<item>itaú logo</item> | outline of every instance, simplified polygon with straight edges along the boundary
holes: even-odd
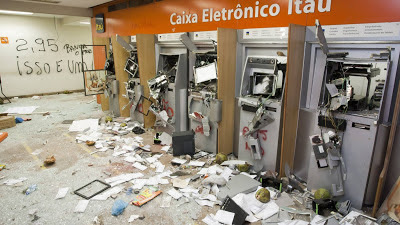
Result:
[[[184,10],[181,15],[180,15],[176,13],[171,14],[170,18],[170,22],[172,25],[181,24],[197,23],[198,22],[198,18],[197,14],[185,14]]]

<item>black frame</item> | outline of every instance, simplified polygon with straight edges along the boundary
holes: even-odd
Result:
[[[74,195],[75,194],[88,200],[97,195],[103,192],[111,187],[112,186],[108,184],[99,180],[95,180],[91,182],[74,191]],[[98,182],[106,186],[106,187],[97,192],[90,196],[86,196],[78,192],[81,190],[95,182]]]
[[[139,99],[138,103],[141,102],[142,102],[142,106],[143,105],[143,101],[144,99],[150,102],[151,102],[149,109],[153,104],[155,103],[153,102],[148,98],[143,95],[141,95],[141,97]],[[150,108],[149,110],[148,108],[146,115],[143,111],[143,109],[141,113],[139,110],[137,110],[137,108],[139,104],[137,104],[134,110],[135,111],[137,111],[142,114],[145,116],[149,116],[148,115],[150,111]]]

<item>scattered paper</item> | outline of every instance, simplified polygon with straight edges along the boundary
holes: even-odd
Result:
[[[211,189],[211,190],[214,194],[215,195],[217,196],[219,192],[219,189],[217,184],[214,184]]]
[[[17,114],[26,115],[31,114],[38,108],[40,108],[37,106],[30,106],[26,107],[15,107],[9,108],[4,112],[3,113],[13,114]]]
[[[205,165],[205,162],[197,161],[190,161],[191,162],[187,165],[191,166],[202,167]]]
[[[146,170],[147,168],[147,167],[137,162],[132,165],[132,166],[142,171]]]
[[[119,184],[120,184],[124,183],[133,179],[139,178],[145,176],[141,173],[132,173],[128,174],[124,174],[117,176],[105,179],[105,182],[109,184],[113,187]]]
[[[260,212],[255,215],[256,218],[264,220],[270,217],[279,212],[279,207],[275,202],[271,201],[269,202],[268,202]]]
[[[178,164],[182,164],[186,163],[186,161],[188,160],[184,159],[175,158],[170,161],[173,163]]]
[[[166,166],[161,163],[162,162],[157,162],[155,163],[156,169],[156,173],[162,173],[164,171],[165,167]]]
[[[229,161],[225,161],[220,165],[223,166],[237,165],[241,165],[246,163],[251,165],[251,164],[245,161],[241,160],[227,160]]]
[[[316,215],[310,223],[312,224],[310,225],[319,225],[319,223],[318,222],[325,219],[326,218],[320,215]]]
[[[128,162],[133,163],[136,161],[136,157],[132,156],[128,156],[124,158],[124,161]]]
[[[282,222],[278,223],[278,225],[308,225],[309,223],[305,221],[299,220],[289,220]]]
[[[150,163],[151,164],[156,162],[157,160],[157,158],[150,157],[145,159],[148,163]]]
[[[162,208],[169,208],[171,204],[171,200],[172,200],[171,196],[165,196],[164,198],[163,196],[162,202],[160,206]]]
[[[165,146],[160,149],[163,151],[168,152],[170,148],[170,146]]]
[[[173,188],[171,189],[167,192],[167,193],[175,199],[177,200],[182,197],[182,194]]]
[[[43,149],[38,149],[36,150],[30,154],[34,155],[38,155],[43,152]]]
[[[196,174],[204,175],[208,173],[208,168],[203,168]]]
[[[218,210],[216,214],[215,215],[214,219],[218,221],[219,222],[224,223],[222,224],[232,225],[235,214],[234,213],[222,210]]]
[[[146,145],[146,146],[141,147],[142,150],[147,151],[151,151],[151,146],[150,145]]]
[[[225,167],[222,173],[221,174],[222,177],[227,181],[229,181],[229,177],[231,176],[233,172],[229,167]]]
[[[111,195],[114,195],[120,193],[122,190],[122,188],[118,187],[114,187],[110,189],[98,195],[97,195],[90,199],[93,200],[95,200],[104,201],[108,199]]]
[[[213,215],[208,215],[201,221],[207,224],[208,225],[221,225],[221,223],[220,223],[216,220],[215,220]]]
[[[2,183],[9,186],[14,185],[16,184],[24,181],[28,179],[24,177],[20,177],[22,178],[15,179],[11,179],[4,182]]]
[[[202,206],[205,206],[214,207],[215,202],[214,202],[207,200],[195,199],[196,203],[197,203]]]
[[[159,136],[159,140],[161,141],[161,145],[167,145],[166,147],[172,144],[172,138],[168,133],[164,132]]]
[[[178,188],[182,188],[182,189],[187,187],[189,183],[189,180],[187,179],[183,180],[183,179],[176,178],[172,180],[173,186]]]
[[[136,179],[133,181],[131,182],[135,185],[132,186],[133,189],[142,189],[144,186],[145,185],[147,184],[147,179]]]
[[[88,205],[89,201],[90,200],[80,200],[74,210],[74,212],[78,213],[82,213],[85,212],[86,209]]]
[[[199,190],[189,186],[187,187],[179,190],[182,192],[185,193],[198,193],[199,191]]]
[[[141,216],[137,215],[131,215],[128,221],[128,223],[130,223],[139,218]]]
[[[61,188],[59,189],[57,194],[55,198],[56,199],[60,199],[65,197],[68,192],[69,188],[67,187],[65,188]]]
[[[83,120],[73,121],[73,122],[69,128],[69,131],[72,132],[82,132],[86,130],[97,130],[99,126],[99,124],[98,126],[99,120],[97,119],[85,119],[87,120]]]

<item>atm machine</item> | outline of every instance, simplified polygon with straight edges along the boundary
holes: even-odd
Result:
[[[206,31],[202,32],[191,32],[187,38],[183,35],[182,42],[189,50],[189,85],[188,104],[189,128],[195,132],[195,147],[200,150],[216,154],[218,145],[218,122],[220,122],[222,115],[222,101],[217,99],[218,90],[217,89],[218,76],[217,69],[217,31]]]
[[[238,119],[239,123],[235,125],[235,133],[237,142],[237,154],[239,159],[247,161],[251,164],[256,171],[265,170],[277,171],[279,167],[282,118],[283,97],[285,86],[285,79],[287,59],[287,54],[288,28],[263,28],[261,29],[246,29],[238,31],[238,55],[237,59],[239,67],[237,70],[237,77],[240,77],[240,86],[239,91],[236,95],[238,98]]]
[[[109,47],[110,45],[108,56],[106,60],[104,68],[106,72],[106,89],[104,93],[108,98],[109,100],[109,110],[111,114],[115,117],[119,117],[120,115],[119,101],[118,97],[119,93],[119,82],[116,78],[115,71],[114,59],[113,54],[113,49],[111,39],[110,37],[109,43]]]
[[[398,82],[397,78],[400,47],[398,25],[387,23],[383,24],[369,24],[307,27],[307,31],[305,55],[305,64],[303,73],[302,90],[297,136],[294,171],[297,176],[307,181],[308,190],[315,190],[319,188],[327,188],[338,201],[350,200],[354,208],[361,209],[363,205],[372,205],[376,191],[376,186],[384,156],[385,148],[390,128],[388,124],[391,120],[394,100],[393,91]]]
[[[187,33],[172,33],[168,34],[157,34],[156,53],[156,69],[157,73],[153,79],[147,81],[150,91],[150,97],[155,100],[149,110],[156,115],[157,119],[155,126],[157,127],[159,131],[164,131],[170,133],[177,131],[187,131],[188,127],[187,99],[188,85],[188,79],[187,48],[181,43],[181,35],[187,36]]]
[[[122,107],[123,111],[126,107],[130,107],[130,118],[133,120],[143,124],[144,123],[144,119],[142,111],[142,102],[141,97],[143,94],[143,86],[140,82],[138,56],[136,44],[136,36],[131,36],[130,43],[128,43],[118,35],[116,35],[116,39],[119,44],[130,54],[125,64],[124,70],[128,75],[128,81],[124,83],[125,85],[125,94],[121,95],[129,100],[128,104]]]

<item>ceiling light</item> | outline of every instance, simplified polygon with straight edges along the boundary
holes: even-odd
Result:
[[[14,11],[4,10],[0,10],[0,13],[9,14],[24,15],[31,15],[34,13],[30,12]]]
[[[90,25],[90,22],[80,22],[80,24]]]

